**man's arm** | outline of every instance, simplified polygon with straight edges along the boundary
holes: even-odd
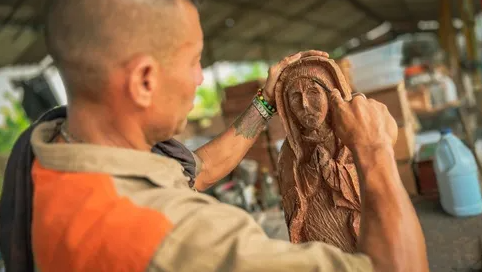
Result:
[[[267,123],[254,106],[251,104],[241,116],[237,118],[233,125],[229,127],[227,131],[220,135],[212,141],[203,146],[194,152],[200,160],[201,166],[200,172],[196,179],[196,188],[201,191],[208,188],[231,172],[237,166],[254,143],[259,135],[265,128]],[[292,55],[284,59],[269,69],[268,77],[263,91],[264,97],[271,105],[275,105],[274,92],[275,85],[284,68],[303,57],[312,56],[319,56],[328,57],[329,55],[325,52],[311,50]]]
[[[364,254],[348,254],[333,246],[318,242],[302,244],[293,244],[287,241],[269,239],[261,227],[253,219],[251,215],[239,208],[219,202],[213,198],[206,195],[185,190],[164,188],[157,191],[155,199],[157,199],[156,207],[171,221],[173,228],[165,237],[155,253],[147,271],[158,272],[174,271],[179,272],[218,272],[222,271],[237,272],[311,272],[315,271],[330,272],[373,272],[373,266],[368,256]]]
[[[206,189],[225,176],[236,167],[257,139],[259,135],[266,127],[267,122],[260,114],[254,106],[250,104],[243,114],[222,134],[209,143],[196,150],[195,153],[201,160],[201,171],[196,179],[196,188],[201,191]]]
[[[429,271],[424,236],[413,206],[401,182],[391,146],[387,145],[371,150],[355,149],[356,158],[364,180],[362,194],[362,212],[361,229],[359,243],[359,250],[371,257],[376,271]]]
[[[337,89],[332,94],[334,109],[334,124],[336,124],[336,134],[353,152],[360,176],[362,212],[361,227],[358,245],[359,251],[371,257],[372,262],[376,271],[404,271],[423,272],[428,271],[428,265],[425,242],[421,227],[412,204],[406,192],[400,179],[394,155],[393,146],[397,137],[397,126],[395,121],[388,112],[386,106],[373,100],[368,100],[358,95],[350,102],[344,101]]]

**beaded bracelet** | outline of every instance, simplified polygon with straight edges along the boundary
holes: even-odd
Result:
[[[273,115],[269,112],[268,111],[264,106],[260,100],[259,100],[255,97],[252,102],[254,106],[258,111],[263,118],[267,121],[271,119]]]
[[[274,115],[276,112],[277,111],[275,107],[271,105],[265,100],[263,95],[262,93],[262,89],[259,89],[256,96],[256,99],[260,101],[262,105],[270,114],[270,115]]]
[[[260,89],[257,94],[255,98],[253,100],[253,104],[263,118],[268,121],[272,118],[272,117],[276,112],[277,111],[275,107],[269,104],[264,98],[262,94],[262,90]]]

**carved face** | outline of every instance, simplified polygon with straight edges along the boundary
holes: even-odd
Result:
[[[296,80],[288,87],[289,97],[289,105],[290,109],[299,122],[304,128],[312,130],[317,129],[321,127],[326,117],[328,109],[328,103],[326,94],[323,88],[308,78],[301,78]]]

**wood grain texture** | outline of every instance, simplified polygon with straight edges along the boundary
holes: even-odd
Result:
[[[275,87],[276,104],[287,136],[278,158],[279,168],[279,185],[291,242],[298,243],[313,241],[321,241],[338,247],[347,252],[354,252],[359,231],[361,210],[359,181],[352,154],[334,134],[329,104],[329,97],[324,89],[314,79],[324,85],[330,90],[338,88],[346,100],[351,99],[351,90],[339,68],[333,60],[321,57],[307,57],[287,67],[281,75]]]

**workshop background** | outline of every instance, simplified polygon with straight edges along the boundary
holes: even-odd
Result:
[[[459,198],[480,198],[480,190],[464,191],[465,184],[455,178],[450,188],[442,184],[441,173],[437,172],[435,161],[439,150],[447,147],[450,154],[458,154],[450,159],[452,172],[473,172],[480,178],[482,155],[482,0],[305,0],[301,1],[279,0],[205,0],[200,7],[201,21],[206,41],[202,59],[205,81],[198,89],[194,108],[190,114],[186,131],[176,137],[193,151],[223,131],[242,113],[266,78],[269,66],[286,56],[301,50],[315,49],[329,52],[331,57],[337,61],[353,90],[386,104],[390,112],[397,122],[399,130],[395,151],[400,177],[417,210],[426,237],[431,271],[482,271],[482,215],[466,216],[447,212],[447,207],[441,205],[440,194],[457,194]],[[42,15],[43,0],[0,0],[0,182],[6,162],[16,138],[47,109],[67,103],[64,86],[57,69],[48,54],[44,43]],[[242,162],[235,170],[207,192],[221,201],[237,206],[250,212],[271,238],[288,239],[277,183],[277,156],[286,134],[278,118],[274,118]],[[446,135],[452,135],[455,145],[442,146]],[[473,163],[472,167],[460,165],[460,158]]]

